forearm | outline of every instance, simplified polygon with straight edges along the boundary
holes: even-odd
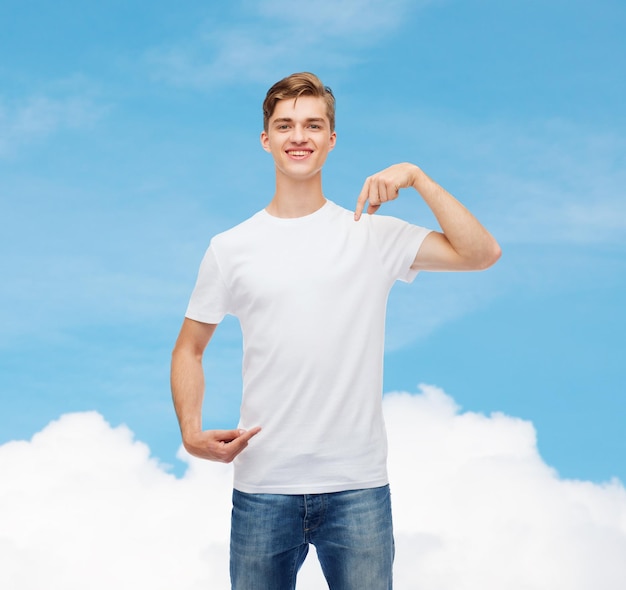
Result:
[[[446,190],[424,173],[419,167],[414,166],[412,187],[416,189],[435,216],[449,245],[458,256],[459,268],[469,270],[486,268],[494,263],[500,257],[500,249],[495,239],[483,226],[469,210]]]
[[[173,401],[183,440],[185,439],[185,434],[202,431],[202,407],[205,384],[201,356],[194,355],[190,351],[175,349],[172,356],[171,377],[171,388]]]

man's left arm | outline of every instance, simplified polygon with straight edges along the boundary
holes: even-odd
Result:
[[[440,225],[442,232],[431,232],[425,239],[416,255],[412,268],[416,270],[443,271],[459,271],[482,270],[491,266],[500,258],[501,250],[497,242],[475,217],[456,199],[447,191],[424,173],[418,166],[408,163],[394,165],[366,179],[357,201],[355,212],[355,221],[359,220],[367,202],[367,214],[374,214],[382,203],[396,199],[401,188],[414,187],[432,211]]]

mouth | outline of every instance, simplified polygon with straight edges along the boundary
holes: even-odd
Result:
[[[289,157],[297,159],[301,159],[310,156],[313,152],[313,150],[286,150],[286,152]]]

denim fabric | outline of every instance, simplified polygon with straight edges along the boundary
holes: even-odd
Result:
[[[315,546],[324,575],[331,590],[391,590],[394,547],[389,486],[376,488],[323,494],[300,495],[249,494],[234,490],[231,532],[231,578],[233,590],[295,590],[297,573],[307,555],[309,542]]]

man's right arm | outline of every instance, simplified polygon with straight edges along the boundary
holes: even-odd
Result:
[[[202,406],[204,394],[204,376],[202,364],[203,353],[215,330],[217,325],[204,323],[185,318],[172,354],[171,377],[172,396],[180,427],[184,447],[191,455],[210,460],[229,463],[246,447],[250,438],[260,431],[259,426],[248,430],[202,430]]]

